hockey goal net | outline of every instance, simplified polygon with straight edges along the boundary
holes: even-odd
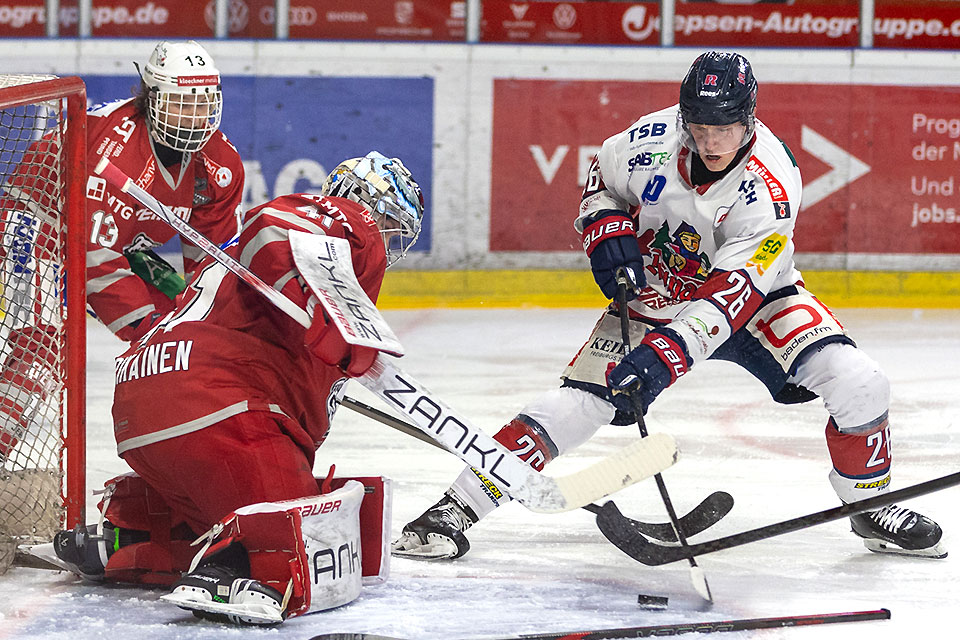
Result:
[[[86,91],[81,79],[46,76],[0,75],[0,574],[11,564],[17,542],[48,542],[60,527],[83,523],[85,499],[84,403],[85,395],[85,244],[84,211],[86,171]]]

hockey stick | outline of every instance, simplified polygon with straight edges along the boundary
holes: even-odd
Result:
[[[656,484],[671,525],[679,542],[679,550],[686,555],[689,563],[691,581],[694,588],[706,601],[713,603],[712,595],[705,574],[689,550],[688,542],[680,524],[662,476],[658,473],[654,475]],[[627,299],[627,287],[634,284],[625,267],[619,267],[616,274],[618,293],[619,312],[622,342],[624,346],[625,357],[631,352],[629,329],[629,313]],[[636,420],[642,440],[649,437],[645,423],[643,406],[638,387],[634,387],[626,392],[632,403]],[[601,533],[607,534],[601,526]]]
[[[715,523],[731,510],[733,503],[733,498],[725,492],[714,492],[687,514],[679,518],[681,528],[687,536],[696,535]],[[340,404],[358,413],[424,442],[438,448],[442,447],[416,427],[387,413],[348,396],[341,398]],[[620,526],[627,526],[659,540],[667,542],[676,542],[673,526],[668,523],[649,523],[621,516],[626,522]],[[599,514],[603,508],[597,504],[589,503],[581,507],[595,514]],[[608,519],[617,517],[608,513]]]
[[[945,476],[844,505],[709,541],[691,545],[687,548],[664,546],[647,539],[638,531],[625,524],[626,519],[619,512],[615,504],[608,502],[604,504],[597,518],[598,525],[606,537],[619,549],[645,565],[653,566],[665,564],[696,556],[732,548],[800,530],[860,513],[877,509],[892,503],[924,495],[960,484],[960,471]]]
[[[380,353],[369,371],[357,379],[366,388],[405,413],[426,433],[432,437],[445,449],[497,481],[498,485],[529,509],[540,512],[558,512],[573,509],[603,497],[661,471],[675,463],[678,454],[675,441],[667,434],[635,443],[581,471],[557,478],[538,473],[515,455],[453,410],[410,376],[388,362]],[[136,199],[164,221],[306,328],[312,323],[309,314],[206,238],[153,197],[104,157],[94,170],[110,183]],[[381,326],[389,328],[358,284],[352,271],[339,274],[338,289],[364,298]],[[328,306],[330,294],[325,290],[317,291],[307,272],[302,274],[332,318],[342,311]],[[341,239],[314,236],[317,242],[347,243]],[[343,338],[349,342],[354,338],[343,333]]]
[[[690,622],[673,624],[555,633],[526,634],[505,638],[488,638],[483,640],[606,640],[671,636],[689,633],[716,633],[803,626],[884,620],[890,620],[891,614],[887,608],[874,610],[844,613],[834,613],[716,621]],[[373,634],[355,633],[332,633],[315,636],[309,640],[402,640],[397,638]]]

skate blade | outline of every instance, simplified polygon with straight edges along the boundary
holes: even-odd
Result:
[[[427,535],[428,542],[424,544],[419,542],[419,538],[414,534],[409,540],[402,538],[396,541],[391,549],[391,556],[419,560],[444,560],[453,559],[459,550],[456,544],[446,536],[431,533]],[[411,547],[405,547],[408,543]]]
[[[232,622],[239,624],[262,625],[275,625],[284,622],[280,612],[267,608],[250,605],[241,605],[208,601],[200,601],[186,597],[182,594],[171,593],[161,596],[160,600],[174,604],[185,609],[226,616]]]
[[[66,562],[57,556],[52,543],[33,545],[19,545],[16,552],[17,556],[16,564],[24,567],[63,571],[67,571],[84,579],[93,582],[102,582],[105,577],[101,574],[89,574],[81,571],[78,566]]]
[[[863,543],[866,548],[873,552],[894,555],[898,555],[910,557],[923,557],[937,559],[941,559],[947,557],[948,553],[941,542],[932,547],[918,550],[910,550],[904,549],[894,544],[879,540],[873,539],[864,539]]]

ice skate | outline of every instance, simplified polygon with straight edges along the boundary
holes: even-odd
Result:
[[[197,618],[240,625],[277,625],[285,619],[284,597],[280,592],[256,580],[240,577],[236,570],[217,565],[207,565],[187,574],[176,583],[171,593],[160,597],[164,601],[173,603],[183,609],[191,611]]]
[[[97,533],[98,525],[77,526],[71,530],[64,530],[55,534],[52,546],[54,557],[42,552],[50,550],[42,548],[48,545],[33,547],[32,554],[45,559],[87,580],[96,582],[103,581],[107,561],[114,548],[116,532],[113,526],[105,522],[101,533]]]
[[[404,526],[400,538],[393,543],[391,552],[394,556],[418,559],[452,559],[465,555],[471,546],[463,532],[470,528],[478,519],[473,511],[448,491],[440,501],[417,518]]]
[[[914,511],[894,505],[889,505],[878,510],[851,516],[850,520],[853,532],[862,538],[866,548],[874,552],[937,558],[947,557],[947,552],[941,542],[942,530],[936,522]]]

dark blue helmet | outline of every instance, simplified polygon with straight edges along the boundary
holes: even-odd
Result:
[[[702,54],[692,65],[681,85],[680,96],[680,107],[684,120],[689,123],[719,125],[741,122],[749,126],[752,122],[756,105],[758,87],[749,61],[740,54],[714,51]]]
[[[680,95],[680,116],[682,132],[688,133],[687,124],[724,125],[740,122],[747,127],[743,143],[749,141],[753,134],[758,86],[749,61],[740,54],[713,51],[702,54],[695,60],[681,84]]]

